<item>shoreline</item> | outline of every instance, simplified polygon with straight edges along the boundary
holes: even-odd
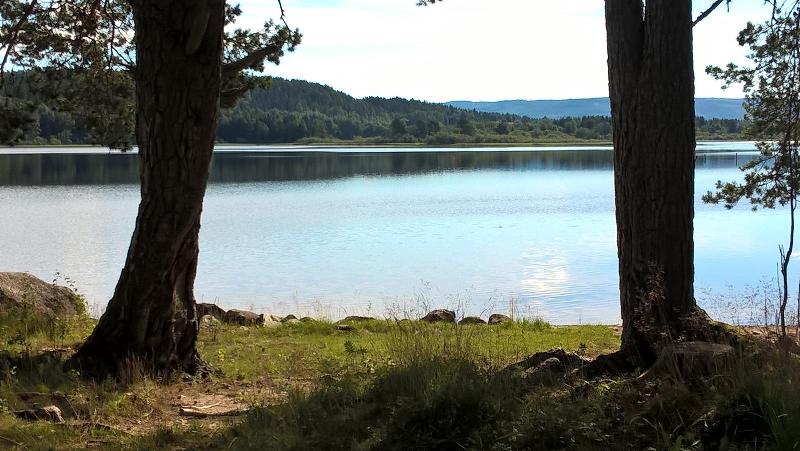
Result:
[[[565,150],[584,150],[607,151],[614,150],[612,141],[588,141],[487,143],[463,143],[447,145],[430,145],[423,143],[391,143],[325,142],[307,144],[297,143],[254,144],[248,143],[219,143],[215,145],[214,153],[251,152],[255,153],[286,152],[326,152],[333,149],[346,150],[356,149],[365,153],[372,149],[379,151],[386,150],[404,149],[410,152],[465,152],[470,151],[481,152],[506,150],[510,152],[550,150],[558,151]],[[102,146],[79,144],[77,145],[34,145],[0,146],[0,155],[137,155],[139,150],[135,147],[128,151],[121,151]],[[698,140],[696,146],[733,144],[754,146],[755,141],[735,140]],[[719,152],[755,152],[755,148],[748,150],[715,150]],[[713,150],[700,152],[705,153]]]

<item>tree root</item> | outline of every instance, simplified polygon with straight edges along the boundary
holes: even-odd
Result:
[[[150,358],[130,354],[122,359],[110,354],[105,354],[79,349],[80,350],[64,363],[64,369],[71,371],[77,371],[82,378],[100,380],[108,378],[114,379],[122,385],[128,385],[149,377],[154,377],[158,379],[167,379],[177,374],[182,374],[185,378],[194,379],[198,378],[205,379],[219,372],[200,357],[196,350],[185,365],[174,365],[166,368],[155,364]]]
[[[701,377],[709,377],[724,372],[732,367],[734,353],[734,349],[731,345],[707,342],[685,342],[673,344],[662,349],[658,359],[648,370],[641,375],[640,379],[648,380],[662,376],[667,376],[683,382]]]
[[[640,366],[636,363],[639,357],[627,351],[620,350],[609,354],[601,355],[586,364],[581,370],[580,375],[587,380],[597,379],[603,377],[608,377],[628,375],[634,372]]]
[[[539,352],[523,360],[510,365],[502,370],[501,372],[510,373],[535,369],[548,360],[553,359],[558,359],[563,367],[579,366],[590,361],[574,353],[570,353],[561,348],[555,348],[548,351]]]
[[[589,360],[559,348],[537,353],[502,370],[501,374],[508,375],[523,372],[526,379],[539,383],[554,381],[557,377],[589,380],[607,377],[633,375],[639,371],[651,378],[665,373],[684,378],[705,374],[728,361],[734,350],[743,348],[751,344],[752,340],[739,334],[732,326],[713,320],[702,309],[698,308],[681,322],[681,332],[676,339],[670,339],[670,334],[658,333],[640,333],[638,337],[647,337],[645,341],[638,340],[639,349],[635,346],[624,346],[618,351]]]

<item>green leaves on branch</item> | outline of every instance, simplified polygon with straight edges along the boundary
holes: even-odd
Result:
[[[4,114],[0,124],[0,143],[13,144],[33,134],[31,118],[37,116],[34,110],[63,112],[76,121],[76,125],[87,132],[86,141],[115,148],[126,149],[133,145],[134,109],[134,84],[136,67],[135,46],[135,31],[130,0],[1,0],[0,5],[0,108]],[[301,34],[287,25],[282,16],[280,25],[268,20],[260,30],[233,29],[225,33],[225,47],[222,64],[225,81],[220,95],[223,107],[231,107],[250,89],[267,86],[257,72],[263,71],[265,62],[278,63],[287,50],[292,51],[301,41]],[[30,83],[35,95],[18,99],[7,86],[8,72],[21,72],[28,81],[35,79],[42,83]],[[237,5],[226,5],[226,26],[233,27],[243,10]],[[32,96],[38,103],[33,107],[27,104]]]
[[[112,71],[130,68],[133,61],[133,24],[129,2],[121,0],[5,0],[0,5],[0,53],[3,57],[0,69],[5,70],[11,66],[14,70],[35,68],[66,69],[80,69],[96,71]]]
[[[703,197],[703,201],[707,203],[724,203],[726,208],[732,208],[743,198],[749,199],[754,211],[760,206],[764,208],[774,208],[778,205],[787,205],[795,199],[800,188],[800,178],[798,168],[799,163],[796,144],[794,149],[786,148],[782,142],[760,142],[756,144],[760,152],[758,157],[744,164],[741,169],[744,173],[744,182],[724,182],[718,181],[716,185],[717,192],[708,192]]]
[[[800,5],[796,2],[791,10],[784,12],[776,9],[771,19],[763,24],[748,23],[738,36],[739,44],[749,49],[748,57],[754,65],[743,67],[732,63],[723,68],[710,66],[706,69],[707,73],[724,82],[724,87],[741,83],[746,94],[745,110],[747,119],[746,135],[758,140],[759,156],[740,168],[745,172],[744,182],[717,182],[717,192],[708,192],[703,198],[704,202],[717,203],[724,202],[727,208],[731,208],[743,198],[748,198],[754,209],[758,207],[773,208],[777,205],[794,205],[800,186],[800,155],[797,150],[800,139]]]

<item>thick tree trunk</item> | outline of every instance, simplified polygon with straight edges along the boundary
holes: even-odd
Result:
[[[95,330],[73,359],[86,375],[116,374],[132,358],[151,372],[196,371],[200,362],[195,347],[198,330],[193,293],[198,254],[198,237],[203,198],[205,193],[214,143],[220,94],[224,15],[224,2],[220,0],[133,0],[137,56],[136,81],[137,109],[137,137],[140,161],[141,199],[135,228],[125,264],[112,297]]]
[[[693,293],[693,243],[695,128],[691,0],[648,0],[645,5],[639,0],[606,0],[606,13],[610,92],[614,138],[614,159],[621,308],[623,323],[622,352],[632,357],[640,365],[647,365],[655,361],[659,347],[665,342],[679,339],[686,329],[687,320],[697,311]]]

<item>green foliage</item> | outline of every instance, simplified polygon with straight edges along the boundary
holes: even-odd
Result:
[[[135,106],[134,81],[136,70],[135,33],[133,15],[135,3],[122,0],[110,0],[99,2],[92,0],[7,0],[0,3],[0,139],[0,143],[95,144],[126,150],[134,145]],[[278,24],[270,20],[258,31],[233,28],[242,12],[238,5],[226,5],[225,40],[222,62],[223,87],[219,97],[224,107],[232,107],[248,90],[264,86],[264,77],[255,77],[254,72],[263,72],[265,60],[277,64],[286,51],[292,51],[302,40],[299,31],[290,29],[284,20]],[[49,122],[56,130],[36,130],[35,117],[38,113],[40,126],[54,112],[66,120]],[[21,79],[25,85],[23,94],[15,86]],[[5,74],[7,67],[13,68],[17,73]]]
[[[38,119],[35,114],[37,109],[33,102],[18,99],[11,97],[0,95],[0,142],[15,143],[38,134]]]
[[[798,154],[800,141],[800,49],[800,8],[794,8],[782,16],[778,10],[771,20],[758,26],[750,22],[739,34],[738,43],[749,48],[749,58],[754,64],[750,67],[741,67],[731,63],[725,69],[710,66],[706,69],[709,74],[725,82],[725,88],[738,82],[743,85],[746,95],[745,107],[748,119],[747,135],[758,140],[759,156],[746,164],[741,168],[745,175],[744,183],[718,181],[716,193],[708,192],[704,197],[704,201],[713,203],[724,202],[727,208],[731,208],[743,198],[749,199],[754,208],[758,206],[769,208],[794,202],[800,183],[800,158]]]
[[[788,247],[779,246],[783,296],[779,309],[782,334],[786,336],[785,315],[789,295],[788,268],[794,247],[795,215],[798,193],[800,189],[800,4],[794,3],[787,12],[776,7],[770,20],[760,25],[749,23],[738,35],[739,44],[748,47],[752,67],[740,67],[732,63],[724,69],[717,67],[708,67],[707,72],[718,79],[723,80],[726,86],[736,83],[743,84],[746,95],[745,109],[749,121],[747,133],[758,140],[759,156],[740,167],[744,173],[744,182],[717,182],[717,192],[709,192],[702,197],[705,202],[716,203],[724,202],[726,208],[731,208],[744,198],[749,200],[754,210],[760,206],[769,209],[779,206],[788,206],[790,223]]]
[[[19,352],[29,352],[44,343],[60,346],[71,345],[77,343],[84,338],[96,323],[84,313],[71,316],[52,314],[45,315],[33,311],[28,304],[23,304],[20,308],[12,312],[7,312],[0,317],[0,350]]]

